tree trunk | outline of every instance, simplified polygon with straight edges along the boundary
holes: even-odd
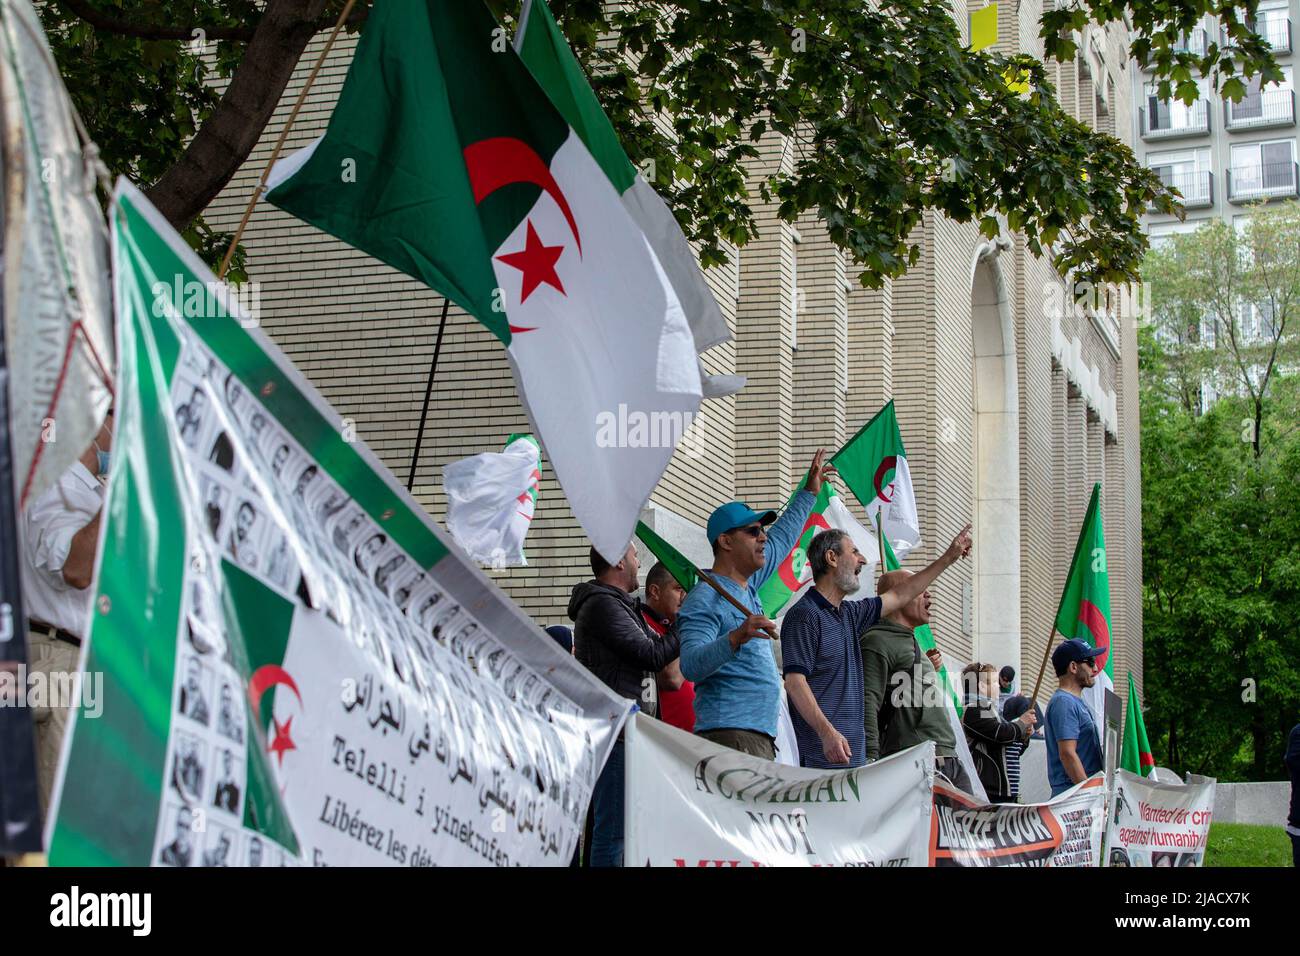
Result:
[[[245,53],[217,107],[199,129],[181,157],[147,193],[149,199],[178,231],[202,212],[221,191],[251,153],[275,109],[308,43],[316,33],[325,0],[269,0]]]

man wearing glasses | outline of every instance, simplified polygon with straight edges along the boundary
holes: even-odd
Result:
[[[714,555],[710,576],[751,612],[743,614],[703,581],[690,592],[679,613],[680,667],[684,678],[695,683],[695,733],[725,746],[772,761],[774,757],[782,681],[770,642],[775,635],[775,623],[763,615],[757,591],[774,572],[796,544],[825,478],[834,474],[833,466],[823,463],[824,449],[814,455],[805,485],[793,498],[779,520],[774,511],[756,512],[740,501],[729,502],[716,509],[707,522],[707,533]]]
[[[1045,721],[1045,732],[1049,782],[1053,798],[1103,769],[1103,753],[1093,714],[1082,698],[1082,691],[1095,683],[1097,671],[1096,661],[1099,651],[1082,640],[1072,639],[1063,642],[1052,654],[1052,662],[1059,680],[1059,689],[1049,701]]]

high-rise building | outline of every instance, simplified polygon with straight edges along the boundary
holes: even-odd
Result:
[[[1130,69],[1135,108],[1132,129],[1140,161],[1182,194],[1186,213],[1185,221],[1164,213],[1147,216],[1148,234],[1155,245],[1171,234],[1191,231],[1215,217],[1239,226],[1249,214],[1249,206],[1263,201],[1293,199],[1300,195],[1297,168],[1293,22],[1296,16],[1296,0],[1261,0],[1253,27],[1270,45],[1284,75],[1281,82],[1261,86],[1258,75],[1247,82],[1247,93],[1236,104],[1216,95],[1208,78],[1196,78],[1201,95],[1191,106],[1175,98],[1162,99],[1152,75],[1133,62]],[[1226,47],[1230,42],[1216,21],[1208,18],[1180,39],[1182,49],[1202,54],[1210,44]]]

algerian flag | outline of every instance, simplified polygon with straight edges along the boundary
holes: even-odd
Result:
[[[1137,696],[1132,673],[1128,672],[1129,696],[1120,764],[1121,768],[1142,776],[1148,775],[1154,766],[1154,759],[1145,729],[1140,703]]]
[[[268,198],[282,208],[432,286],[478,318],[508,349],[522,403],[574,511],[598,551],[613,561],[622,556],[643,507],[699,407],[702,389],[694,340],[678,297],[651,245],[596,159],[508,45],[484,5],[474,0],[388,0],[373,7],[326,134],[313,145],[276,165]]]
[[[1099,651],[1097,662],[1100,672],[1094,685],[1084,691],[1083,698],[1093,710],[1100,734],[1104,735],[1103,719],[1105,691],[1114,689],[1112,653],[1110,601],[1106,554],[1100,508],[1100,482],[1094,487],[1078,540],[1055,621],[1055,629],[1068,639],[1083,639]]]
[[[637,522],[636,536],[643,542],[659,562],[662,562],[680,586],[689,593],[700,580],[696,566],[643,522]]]
[[[525,433],[510,436],[502,453],[485,453],[450,463],[444,469],[444,487],[447,498],[447,527],[459,545],[475,560],[496,569],[527,564],[522,546],[534,516],[541,471],[540,449],[534,437]]]
[[[862,504],[873,524],[878,513],[881,517],[885,536],[901,560],[920,543],[920,526],[906,454],[897,423],[893,401],[891,399],[831,460],[838,470],[841,478]]]
[[[604,171],[630,215],[644,233],[669,278],[689,322],[697,351],[701,353],[733,336],[701,272],[696,257],[670,209],[628,159],[611,124],[544,0],[524,0],[514,44],[520,58]],[[737,392],[745,383],[744,375],[708,376],[701,370],[705,397],[713,398]]]
[[[878,563],[878,550],[875,537],[857,521],[829,481],[825,481],[793,549],[783,559],[776,573],[769,577],[758,592],[765,614],[774,620],[812,580],[812,572],[807,560],[806,551],[813,538],[821,531],[833,528],[848,532],[860,552],[873,564]],[[806,475],[790,498],[798,494],[806,480]]]

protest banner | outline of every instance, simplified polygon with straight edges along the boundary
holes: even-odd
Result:
[[[459,552],[270,340],[244,320],[232,298],[139,192],[123,181],[110,211],[120,360],[114,462],[98,559],[95,610],[82,667],[105,674],[102,716],[77,715],[63,756],[49,850],[54,864],[271,865],[564,865],[572,855],[596,777],[627,713],[627,706],[566,655]]]
[[[929,863],[935,867],[1008,866],[1078,867],[1099,866],[1104,815],[1104,776],[1099,773],[1047,803],[1026,805],[1012,804],[983,804],[959,790],[938,782],[934,788],[934,812],[931,822]]]
[[[626,729],[625,865],[695,867],[822,866],[924,866],[930,813],[930,789],[934,776],[934,751],[932,742],[906,750],[868,766],[829,772],[780,764],[743,754],[638,714]]]
[[[1122,769],[1116,772],[1114,808],[1107,831],[1107,862],[1111,867],[1201,867],[1208,839],[1215,795],[1216,780],[1200,777],[1186,784],[1158,783]]]

